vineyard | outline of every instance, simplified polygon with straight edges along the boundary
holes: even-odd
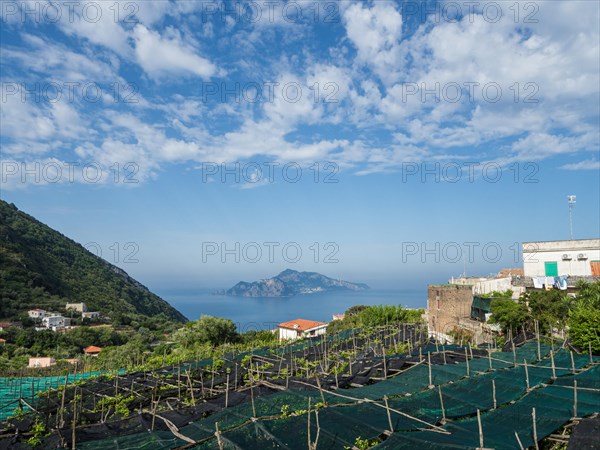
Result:
[[[563,426],[572,427],[584,417],[600,411],[600,367],[592,353],[576,354],[559,342],[541,338],[510,342],[503,348],[448,345],[429,341],[422,325],[394,324],[375,328],[350,330],[270,348],[259,348],[239,354],[225,352],[218,358],[188,361],[154,370],[87,374],[31,379],[3,378],[0,412],[10,417],[0,427],[0,448],[156,449],[187,448],[280,448],[284,449],[397,448],[526,448],[540,442],[568,443],[568,433],[556,434]]]

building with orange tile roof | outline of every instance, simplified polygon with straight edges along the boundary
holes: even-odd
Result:
[[[92,345],[87,347],[83,350],[84,354],[92,356],[97,356],[102,350],[102,348],[95,346]]]
[[[280,340],[285,340],[296,339],[304,337],[310,337],[325,334],[328,323],[302,319],[298,319],[291,321],[282,323],[278,325],[279,337]]]

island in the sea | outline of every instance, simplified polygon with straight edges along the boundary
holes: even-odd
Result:
[[[309,294],[313,293],[346,290],[359,291],[369,290],[369,286],[363,283],[355,283],[331,278],[315,272],[303,272],[287,269],[274,277],[253,282],[239,282],[225,293],[230,296],[253,297],[289,297],[300,294]]]

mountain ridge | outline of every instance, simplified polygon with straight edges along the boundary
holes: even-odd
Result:
[[[331,291],[346,290],[359,291],[368,290],[369,286],[363,283],[354,283],[341,280],[337,280],[315,272],[301,272],[287,268],[276,276],[258,281],[250,282],[241,281],[225,292],[228,296],[250,297],[291,297],[297,295]]]
[[[134,319],[136,315],[148,317],[162,315],[171,320],[184,323],[188,320],[170,304],[155,294],[120,268],[91,253],[80,244],[20,210],[13,204],[0,200],[0,318],[13,318],[33,308],[43,308],[51,310],[64,310],[66,303],[83,302],[90,308],[109,316],[115,321],[125,323]]]

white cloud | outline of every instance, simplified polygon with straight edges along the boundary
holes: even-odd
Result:
[[[161,36],[158,32],[150,30],[143,25],[136,25],[133,34],[135,41],[135,51],[137,60],[149,76],[155,79],[165,75],[194,75],[206,80],[210,78],[217,73],[217,67],[207,59],[197,54],[197,50],[183,41],[177,33],[170,32],[168,36]]]
[[[393,2],[374,1],[371,7],[358,3],[353,3],[343,11],[342,15],[348,37],[357,49],[357,62],[372,66],[376,74],[383,80],[390,80],[395,78],[395,73],[401,69],[403,55],[400,43],[402,32],[402,17]]]
[[[564,165],[559,168],[573,171],[586,170],[600,170],[600,161],[592,159],[588,160],[584,160],[576,163],[572,163]]]

